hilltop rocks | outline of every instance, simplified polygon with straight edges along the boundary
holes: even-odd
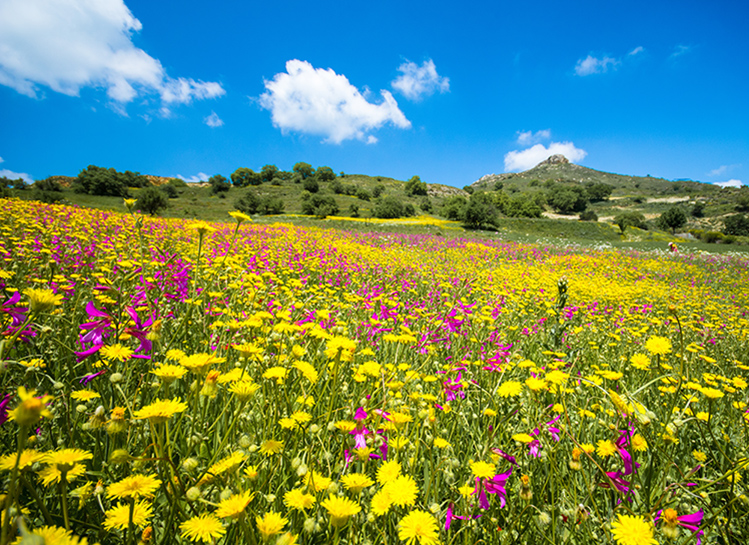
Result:
[[[538,166],[546,164],[552,165],[563,164],[569,164],[570,162],[564,155],[560,154],[556,154],[549,157],[537,165]]]

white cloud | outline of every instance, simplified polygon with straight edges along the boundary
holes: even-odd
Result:
[[[338,144],[348,139],[357,139],[372,143],[373,137],[367,133],[379,128],[388,122],[399,128],[409,128],[411,124],[399,108],[391,93],[385,90],[381,90],[382,100],[379,104],[370,103],[344,75],[337,74],[331,69],[314,68],[309,62],[294,59],[286,62],[286,72],[276,74],[271,81],[265,81],[266,92],[259,97],[260,105],[271,112],[272,124],[283,132],[292,131],[323,136],[325,141]]]
[[[532,168],[552,155],[561,154],[574,163],[581,161],[588,153],[582,149],[575,147],[572,142],[550,142],[548,148],[541,144],[537,144],[527,149],[511,151],[504,156],[505,171],[522,171]]]
[[[551,132],[549,128],[544,130],[540,130],[535,133],[531,131],[519,131],[518,133],[517,142],[522,145],[529,145],[537,143],[541,141],[547,140],[551,138]]]
[[[640,46],[638,46],[628,53],[628,56],[635,56],[644,52],[645,51],[644,47]]]
[[[392,87],[397,90],[410,100],[418,101],[424,97],[432,95],[437,91],[444,93],[449,91],[449,78],[441,77],[437,72],[433,60],[429,59],[420,66],[413,62],[407,61],[397,68],[402,74],[391,83]]]
[[[708,174],[708,176],[713,177],[721,176],[732,170],[741,166],[741,164],[732,164],[730,165],[722,165],[715,169],[711,170]]]
[[[205,124],[213,128],[219,127],[224,125],[224,123],[216,113],[212,111],[210,115],[204,118]]]
[[[607,72],[609,68],[616,69],[621,62],[617,59],[606,56],[599,58],[589,55],[584,59],[579,59],[575,67],[575,73],[579,76],[586,76],[588,75]]]
[[[685,45],[677,45],[672,53],[669,58],[674,59],[679,57],[692,51],[693,47]]]
[[[0,169],[0,177],[5,177],[9,179],[14,180],[21,178],[27,183],[30,184],[34,182],[34,181],[30,175],[26,173],[20,173],[16,172],[6,169]]]
[[[176,177],[181,179],[188,183],[195,183],[206,182],[210,177],[209,175],[202,172],[197,173],[199,174],[189,177],[189,178],[177,173]]]
[[[724,182],[717,182],[713,184],[723,188],[730,187],[735,188],[739,188],[743,186],[741,185],[744,185],[741,180],[736,179],[732,179]]]
[[[124,113],[123,105],[142,95],[157,94],[165,105],[184,104],[197,100],[222,96],[225,92],[220,83],[169,77],[160,62],[132,43],[132,34],[141,30],[142,24],[133,15],[122,0],[60,0],[53,2],[42,0],[4,0],[0,5],[0,83],[28,96],[36,98],[43,94],[40,87],[71,96],[77,96],[83,87],[103,88],[117,110]]]

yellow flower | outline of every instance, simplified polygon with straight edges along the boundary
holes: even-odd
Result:
[[[100,354],[107,360],[111,362],[114,361],[118,361],[122,362],[132,357],[134,353],[131,349],[120,344],[117,343],[113,345],[104,347],[100,350]]]
[[[439,437],[435,437],[433,441],[433,445],[437,448],[443,449],[451,447],[451,445],[448,441],[444,439]]]
[[[21,403],[8,413],[10,419],[15,421],[21,426],[31,426],[37,422],[42,417],[50,418],[53,414],[47,408],[47,404],[54,398],[48,395],[37,397],[34,396],[35,390],[28,391],[22,386],[18,388],[18,395],[21,399]]]
[[[211,365],[215,363],[221,363],[225,362],[225,358],[206,353],[199,353],[181,358],[179,362],[182,366],[199,375],[205,375],[208,371]]]
[[[311,492],[319,492],[327,489],[331,482],[330,478],[325,477],[319,473],[313,470],[307,473],[304,478],[304,483]]]
[[[71,398],[78,401],[86,401],[97,398],[101,397],[99,393],[89,390],[79,390],[71,392]]]
[[[246,221],[251,222],[253,222],[252,221],[251,217],[237,210],[233,211],[228,212],[229,215],[237,221],[238,225]]]
[[[104,528],[108,530],[117,529],[124,530],[128,528],[130,507],[130,503],[121,503],[105,512]],[[133,517],[133,524],[137,527],[144,527],[152,515],[152,506],[143,500],[134,504]]]
[[[228,473],[236,469],[243,461],[247,459],[247,455],[240,451],[236,451],[210,466],[206,474],[201,481],[201,483],[210,483],[214,478],[223,474]]]
[[[88,545],[87,538],[79,538],[63,528],[52,526],[43,526],[29,532],[25,538],[18,537],[13,545],[20,545],[21,542],[25,543],[30,542],[34,543],[39,540],[35,540],[30,536],[38,537],[41,539],[41,543],[59,545]]]
[[[522,383],[515,381],[506,381],[501,384],[497,391],[497,395],[501,397],[516,397],[522,393]]]
[[[401,464],[394,460],[390,460],[383,463],[377,471],[377,482],[382,485],[383,485],[396,479],[400,475],[401,469]]]
[[[280,514],[273,511],[268,511],[262,518],[258,516],[256,518],[256,522],[258,530],[261,534],[263,541],[267,542],[269,538],[281,532],[288,522],[288,520]]]
[[[648,339],[645,346],[648,351],[649,352],[654,355],[666,355],[672,352],[672,346],[671,342],[668,338],[657,336],[653,336]]]
[[[636,369],[644,371],[648,371],[650,364],[650,360],[646,355],[639,353],[633,355],[630,359],[630,364]]]
[[[496,465],[481,461],[470,463],[472,474],[476,477],[483,479],[492,479],[496,473]]]
[[[314,495],[305,493],[302,489],[298,488],[287,491],[284,495],[284,503],[289,509],[305,510],[310,508],[315,504],[316,500]]]
[[[635,434],[632,438],[631,442],[633,450],[638,451],[643,451],[647,450],[648,446],[646,439],[640,434]]]
[[[439,526],[434,516],[430,513],[424,511],[416,510],[408,514],[400,521],[398,533],[400,541],[406,541],[407,545],[412,545],[418,542],[421,545],[436,545],[439,541]]]
[[[137,201],[137,199],[131,198],[128,198],[124,199],[124,204],[128,211],[132,211]]]
[[[163,423],[171,417],[178,413],[184,412],[187,408],[187,404],[181,401],[179,397],[171,400],[162,400],[158,399],[154,402],[134,412],[133,418],[137,420],[144,419],[148,419],[153,423]]]
[[[62,294],[56,294],[50,289],[34,289],[30,288],[23,291],[24,295],[29,296],[29,305],[32,313],[39,313],[51,311],[55,306],[59,306],[62,304],[63,296]]]
[[[526,386],[531,390],[535,392],[548,389],[547,381],[534,377],[529,377],[525,382]]]
[[[251,481],[256,479],[258,475],[258,471],[257,466],[253,465],[249,466],[248,466],[244,469],[244,473],[247,477]]]
[[[270,439],[262,442],[260,446],[260,452],[268,456],[274,455],[279,453],[283,450],[284,442],[272,439]]]
[[[401,475],[389,482],[384,486],[393,504],[400,506],[407,506],[415,504],[417,495],[419,491],[418,486],[413,478],[408,475]]]
[[[347,498],[336,496],[331,496],[320,504],[327,510],[331,518],[331,525],[338,529],[345,526],[351,516],[358,514],[361,510],[361,506],[357,503]]]
[[[516,434],[512,436],[513,440],[518,441],[518,442],[527,444],[532,442],[534,439],[534,437],[528,434],[524,433],[519,433],[521,434]]]
[[[259,385],[249,380],[241,380],[236,382],[235,382],[229,387],[229,391],[236,395],[240,402],[245,402],[249,400],[260,387]]]
[[[307,362],[301,361],[295,361],[292,366],[297,369],[310,383],[315,384],[318,380],[319,376],[317,371],[313,365]]]
[[[365,487],[373,486],[374,482],[370,477],[364,474],[357,473],[353,473],[342,476],[341,481],[345,488],[355,494],[359,494]]]
[[[623,515],[619,514],[618,519],[611,524],[612,528],[612,534],[618,545],[659,545],[653,536],[653,525],[649,522],[645,521],[643,517],[637,516]]]
[[[181,532],[180,536],[184,539],[188,539],[191,541],[202,541],[206,543],[213,543],[219,538],[225,534],[226,530],[219,519],[214,514],[207,513],[193,517],[181,523],[180,528]]]
[[[392,505],[392,501],[389,496],[386,490],[381,489],[372,497],[371,504],[371,509],[372,513],[376,516],[380,516],[386,514],[389,510]]]
[[[152,498],[156,490],[161,484],[161,480],[157,479],[155,474],[147,475],[139,475],[135,474],[125,478],[109,486],[107,490],[107,497],[119,499],[130,498],[134,499],[145,498]]]
[[[268,379],[275,379],[278,384],[282,384],[289,372],[285,367],[276,366],[267,369],[263,374],[262,377]]]
[[[599,456],[604,457],[610,456],[617,452],[617,447],[615,443],[610,440],[598,440],[597,447],[596,451]]]
[[[692,453],[693,456],[698,462],[703,463],[707,460],[707,455],[703,452],[696,450],[695,449]]]
[[[40,461],[44,458],[45,454],[34,450],[27,449],[22,451],[18,466],[19,470],[24,470],[31,467],[35,463]],[[0,470],[12,471],[15,466],[16,460],[18,456],[17,453],[13,453],[0,457]]]
[[[167,385],[171,384],[174,380],[181,379],[188,371],[186,368],[179,365],[169,364],[158,365],[154,370],[150,371],[165,382]]]
[[[239,494],[234,494],[228,498],[219,502],[216,512],[216,516],[220,518],[225,518],[230,517],[235,519],[240,517],[255,495],[250,491],[246,491]]]
[[[57,466],[49,466],[38,472],[39,477],[45,487],[50,485],[59,483],[62,478],[62,473]],[[76,464],[65,473],[65,479],[67,483],[73,482],[76,479],[85,473],[86,469],[83,464]]]
[[[200,237],[202,237],[209,233],[215,232],[217,229],[212,226],[208,223],[204,221],[200,220],[192,223],[187,226],[190,229],[196,229],[198,232]]]
[[[706,387],[702,387],[699,391],[706,397],[709,399],[719,399],[725,395],[722,391],[715,388]]]
[[[73,448],[69,448],[50,452],[47,452],[41,462],[55,467],[62,472],[68,471],[74,467],[77,464],[94,457],[91,452],[85,450]]]

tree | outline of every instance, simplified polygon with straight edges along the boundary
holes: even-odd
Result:
[[[379,198],[383,194],[385,190],[385,186],[382,184],[376,184],[372,191],[372,196],[375,198]]]
[[[316,176],[319,180],[323,182],[332,181],[336,179],[336,175],[332,168],[325,166],[320,166],[316,172]]]
[[[123,181],[127,187],[138,188],[142,188],[150,186],[151,184],[147,177],[144,175],[142,175],[138,172],[126,171],[120,175]]]
[[[311,193],[317,193],[319,190],[319,185],[316,179],[312,177],[303,180],[303,189]]]
[[[169,206],[167,195],[157,187],[150,186],[143,189],[139,192],[137,202],[136,200],[135,208],[151,215],[155,215]]]
[[[393,196],[390,196],[379,199],[376,203],[373,212],[374,217],[385,219],[393,219],[403,217],[405,210],[401,200]]]
[[[261,175],[248,168],[240,167],[233,173],[230,176],[232,183],[235,187],[245,187],[251,185],[260,185],[262,181]]]
[[[74,189],[79,193],[83,193],[100,196],[108,196],[129,197],[128,188],[124,178],[113,168],[108,169],[90,165],[80,172],[74,183]]]
[[[647,228],[643,214],[636,212],[625,212],[614,217],[613,222],[618,225],[623,235],[627,227],[631,226],[646,230]]]
[[[276,165],[264,165],[261,169],[260,174],[262,182],[269,182],[276,176],[279,171]]]
[[[613,191],[614,187],[608,184],[588,182],[585,187],[585,191],[590,202],[594,202],[607,201]]]
[[[247,190],[240,198],[235,201],[234,206],[236,209],[246,214],[256,214],[258,211],[261,204],[261,198],[252,190]]]
[[[693,206],[691,212],[692,217],[699,218],[703,217],[704,213],[705,203],[700,201],[697,201]]]
[[[208,182],[211,188],[211,194],[218,194],[228,192],[231,186],[225,177],[219,174],[216,174],[209,179]]]
[[[427,184],[420,180],[419,176],[413,176],[405,185],[405,192],[407,196],[412,196],[419,195],[426,196],[428,193]]]
[[[441,212],[443,216],[449,220],[457,221],[462,220],[467,201],[463,196],[452,196],[443,203]]]
[[[313,167],[309,164],[304,162],[297,162],[293,167],[293,172],[301,175],[303,180],[310,177],[314,175],[315,171]]]
[[[303,200],[302,207],[303,214],[314,215],[319,218],[322,219],[330,215],[334,215],[339,212],[339,208],[333,196],[329,195],[324,196],[318,195],[310,195],[308,192],[307,198]]]
[[[581,212],[579,216],[579,220],[582,221],[590,221],[597,222],[598,220],[598,215],[592,210],[586,210],[582,212]]]
[[[724,218],[724,227],[723,231],[726,235],[743,236],[749,236],[749,217],[742,214],[735,214]]]
[[[674,206],[664,212],[657,220],[657,225],[662,229],[666,230],[670,229],[673,235],[677,229],[679,229],[687,224],[687,217],[684,211],[680,207]]]
[[[462,220],[465,227],[472,229],[478,229],[484,226],[498,227],[499,223],[499,211],[493,199],[488,193],[482,192],[477,192],[472,194],[465,208]]]
[[[558,184],[551,188],[546,197],[548,203],[557,213],[567,215],[582,211],[586,209],[588,202],[588,197],[586,192],[581,186],[566,186]]]

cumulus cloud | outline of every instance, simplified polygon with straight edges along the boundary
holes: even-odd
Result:
[[[210,177],[209,175],[202,172],[197,173],[199,174],[189,177],[189,178],[177,173],[176,177],[181,179],[188,183],[197,183],[206,182]]]
[[[385,90],[381,90],[382,102],[372,104],[362,94],[344,75],[339,75],[331,69],[314,68],[309,62],[294,59],[286,62],[286,72],[276,74],[271,81],[265,81],[266,92],[259,97],[260,106],[270,111],[273,124],[283,132],[292,131],[323,136],[324,141],[337,144],[349,139],[357,139],[370,143],[376,142],[376,138],[368,133],[388,123],[400,128],[408,128],[412,125],[405,117],[391,93]]]
[[[575,67],[575,73],[579,76],[587,76],[592,74],[605,73],[610,69],[615,70],[621,62],[615,58],[605,56],[598,58],[589,55],[584,59],[579,59]]]
[[[713,184],[724,188],[730,187],[735,188],[739,188],[743,186],[741,185],[744,185],[742,181],[737,179],[733,179],[723,182],[717,182]]]
[[[544,130],[540,130],[533,133],[533,131],[519,131],[518,133],[517,142],[521,145],[531,145],[551,138],[551,132],[549,128]]]
[[[402,74],[391,83],[392,87],[398,91],[410,100],[417,101],[438,91],[444,93],[449,91],[449,78],[441,77],[437,72],[433,60],[429,59],[420,66],[413,62],[407,61],[402,64],[397,69]]]
[[[26,183],[30,184],[34,182],[34,181],[30,175],[26,173],[21,173],[12,171],[8,169],[0,169],[0,177],[4,177],[12,180],[16,180],[20,178],[24,180]]]
[[[504,158],[505,170],[510,171],[523,171],[532,168],[552,155],[561,154],[574,163],[581,161],[588,153],[582,149],[575,147],[572,142],[551,142],[548,147],[541,144],[537,144],[527,149],[511,151],[506,154]]]
[[[121,0],[63,0],[52,2],[41,0],[4,0],[0,5],[0,83],[30,97],[37,98],[44,95],[40,88],[48,88],[55,92],[77,97],[83,87],[102,88],[118,110],[139,96],[156,94],[165,105],[189,103],[194,100],[213,98],[223,95],[225,91],[219,83],[179,77],[175,78],[168,76],[161,63],[133,44],[132,35],[143,27]]]
[[[216,113],[212,111],[210,115],[204,118],[205,124],[213,128],[219,127],[224,125],[224,123]]]
[[[644,47],[640,46],[638,46],[628,53],[628,56],[635,56],[640,54],[644,52],[645,51]]]

